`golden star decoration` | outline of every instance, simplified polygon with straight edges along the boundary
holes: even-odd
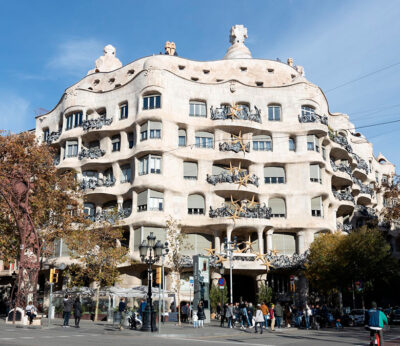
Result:
[[[237,247],[234,252],[235,253],[243,253],[245,250],[245,248],[241,249],[238,247]],[[243,244],[243,242],[242,242],[238,244],[236,245],[239,246]]]
[[[244,251],[246,251],[250,249],[251,251],[252,249],[252,243],[249,239],[249,241],[246,241],[242,243],[245,244],[245,248]]]
[[[262,265],[266,266],[266,271],[269,272],[270,270],[270,268],[274,268],[274,267],[271,263],[271,262],[266,259],[264,259],[262,263]]]
[[[237,213],[238,210],[236,208],[234,212],[230,211],[231,215],[232,216],[227,217],[233,220],[235,223],[236,219],[240,219],[240,214]]]
[[[207,255],[210,256],[214,255],[215,251],[216,250],[212,248],[211,243],[209,247],[210,248],[204,248],[203,250],[207,251]]]
[[[248,179],[249,181],[250,176],[248,173],[247,175],[243,175],[245,176],[239,178],[239,181],[238,181],[234,183],[238,184],[238,190],[239,190],[241,186],[247,187]]]
[[[238,136],[234,135],[232,135],[234,139],[232,140],[232,144],[234,144],[239,143],[241,147],[241,149],[245,154],[246,150],[246,145],[244,144],[242,135],[241,131],[240,131]]]
[[[259,202],[257,202],[256,203],[255,198],[253,194],[252,199],[253,200],[249,201],[248,208],[251,208],[259,204]]]
[[[227,261],[227,260],[224,256],[220,255],[216,255],[218,258],[218,260],[214,263],[217,264],[221,263],[223,266],[223,263]]]
[[[279,251],[275,249],[269,251],[275,256],[280,252],[281,251]]]
[[[261,261],[265,261],[264,260],[265,255],[260,252],[258,252],[257,254],[256,252],[256,257],[255,259],[256,261],[260,259]]]
[[[240,110],[239,106],[236,104],[232,105],[234,106],[229,106],[230,110],[230,112],[226,115],[229,116],[233,119],[233,117],[239,118],[239,116],[237,114]]]

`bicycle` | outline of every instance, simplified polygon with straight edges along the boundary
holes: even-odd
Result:
[[[382,328],[369,327],[366,329],[370,331],[370,346],[380,346],[381,344],[380,335],[379,337],[379,332],[381,329]]]

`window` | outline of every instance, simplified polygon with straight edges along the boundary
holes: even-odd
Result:
[[[279,254],[286,255],[290,256],[296,253],[296,238],[294,234],[274,233],[272,237],[273,248],[277,250]]]
[[[326,159],[326,150],[325,146],[322,146],[322,156],[325,161]]]
[[[49,130],[50,129],[46,128],[44,129],[43,130],[43,141],[46,142],[47,142],[47,140],[49,136]]]
[[[311,214],[312,216],[321,217],[323,216],[322,202],[322,198],[320,197],[316,197],[311,199]]]
[[[120,151],[121,141],[120,135],[116,135],[112,137],[112,150],[113,152]]]
[[[183,162],[183,166],[184,170],[183,175],[184,179],[189,180],[197,180],[198,170],[198,166],[196,162]]]
[[[201,117],[205,117],[207,116],[206,109],[206,103],[204,102],[190,101],[189,106],[189,116]]]
[[[159,95],[150,95],[143,97],[143,109],[145,110],[152,109],[161,108],[161,95],[157,94]]]
[[[188,195],[188,214],[193,215],[204,214],[205,212],[205,201],[203,196],[199,194]]]
[[[253,150],[258,151],[272,151],[272,140],[270,136],[268,135],[256,135],[258,136],[253,136]]]
[[[155,174],[161,174],[161,156],[149,155],[144,157],[139,160],[139,175],[145,175],[149,173],[149,172]]]
[[[225,166],[219,165],[214,164],[212,167],[212,174],[214,175],[225,174],[223,173],[228,174],[229,172],[229,168]]]
[[[195,133],[195,144],[196,148],[213,148],[214,135],[211,133],[198,131],[198,132]]]
[[[78,127],[82,125],[83,118],[83,114],[80,110],[80,112],[76,112],[68,115],[66,117],[66,130],[67,130]]]
[[[130,164],[126,164],[121,166],[121,183],[131,182],[131,168]]]
[[[186,145],[186,131],[183,129],[179,129],[178,132],[178,146],[183,147],[187,146]]]
[[[98,140],[93,141],[89,142],[90,143],[88,145],[89,149],[100,148],[100,141]]]
[[[84,203],[84,214],[88,215],[89,217],[94,218],[95,214],[95,205],[92,203]]]
[[[296,151],[296,147],[295,140],[294,138],[289,138],[289,151]]]
[[[72,141],[67,141],[66,146],[66,157],[69,158],[73,157],[77,157],[78,153],[78,141],[76,140]]]
[[[285,200],[281,198],[273,198],[269,200],[268,205],[270,209],[271,207],[271,217],[278,217],[282,218],[286,217],[286,213]]]
[[[98,176],[98,172],[93,170],[82,171],[82,176],[86,178],[97,178]]]
[[[310,151],[315,151],[319,152],[320,150],[319,144],[319,140],[317,136],[315,135],[307,135],[307,150]]]
[[[132,149],[134,146],[134,133],[132,132],[130,133],[128,133],[128,137],[129,149]]]
[[[106,169],[103,173],[103,176],[104,180],[112,182],[113,181],[114,181],[113,169],[111,168]]]
[[[317,164],[310,164],[310,181],[313,182],[318,182],[322,184],[321,173],[320,166]]]
[[[272,105],[268,106],[268,120],[271,121],[280,121],[281,119],[281,107],[278,105]]]
[[[152,139],[156,138],[157,139],[161,138],[161,130],[159,129],[150,129],[150,138]]]
[[[264,167],[264,179],[266,184],[281,184],[285,183],[285,171],[283,167]]]
[[[120,119],[124,119],[128,118],[128,104],[126,103],[124,103],[120,105]]]
[[[387,184],[389,179],[388,180],[388,176],[385,174],[382,175],[382,180],[380,181],[384,184]]]
[[[141,141],[147,140],[148,138],[155,139],[160,139],[161,137],[162,122],[149,121],[142,125],[140,130],[141,132]]]
[[[308,117],[312,117],[311,118],[315,115],[315,111],[314,107],[308,106],[302,106],[301,108],[302,116]]]

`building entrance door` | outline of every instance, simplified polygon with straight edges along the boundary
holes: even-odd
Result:
[[[233,302],[239,302],[241,298],[242,300],[255,303],[256,301],[256,285],[255,278],[250,276],[242,275],[233,275]]]

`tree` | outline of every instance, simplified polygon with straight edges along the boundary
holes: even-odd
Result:
[[[228,289],[226,284],[222,290],[218,285],[212,284],[211,287],[209,295],[210,297],[210,302],[211,308],[215,313],[218,303],[222,303],[222,298],[224,304],[228,302]],[[223,308],[223,307],[224,306],[220,307]]]
[[[120,245],[123,235],[123,230],[119,227],[118,212],[115,210],[109,212],[104,221],[92,224],[84,233],[81,229],[77,229],[71,232],[66,244],[71,252],[71,258],[78,261],[68,269],[69,286],[83,286],[85,281],[96,282],[96,298],[95,321],[97,321],[99,300],[99,292],[100,288],[114,285],[119,279],[120,273],[118,269],[120,265],[128,260],[128,249]]]
[[[38,144],[33,133],[7,134],[3,132],[0,138],[0,243],[1,259],[6,262],[17,260],[19,269],[17,283],[16,306],[25,306],[29,296],[35,303],[41,257],[52,252],[52,245],[55,239],[64,237],[74,227],[80,224],[83,213],[78,212],[81,207],[79,203],[81,194],[78,190],[73,172],[65,171],[61,172],[57,170],[53,163],[55,151],[45,144]]]
[[[385,206],[382,212],[384,218],[387,222],[392,223],[400,224],[400,175],[394,175],[386,182],[382,184],[383,196],[385,200]]]
[[[264,302],[268,304],[272,302],[273,298],[273,291],[272,287],[268,287],[265,283],[261,283],[258,288],[257,295],[257,302],[260,304]]]
[[[180,281],[183,270],[187,267],[185,259],[183,253],[183,251],[191,248],[191,246],[185,242],[187,238],[187,235],[181,232],[181,227],[177,220],[176,220],[170,216],[166,221],[167,229],[167,239],[169,246],[169,251],[167,257],[167,264],[171,270],[171,280],[172,286],[171,288],[177,296],[178,314],[178,324],[181,325],[180,312],[180,289],[181,283]]]

